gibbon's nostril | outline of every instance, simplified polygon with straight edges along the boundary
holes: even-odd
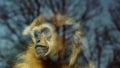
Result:
[[[41,42],[39,41],[41,40],[37,40],[37,43]]]

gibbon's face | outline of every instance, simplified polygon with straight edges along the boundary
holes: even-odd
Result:
[[[41,57],[40,58],[46,59],[44,58],[49,57],[51,59],[56,60],[58,59],[58,53],[61,49],[62,51],[62,46],[60,46],[58,47],[59,44],[57,44],[57,41],[61,41],[57,38],[57,34],[55,30],[54,26],[49,23],[43,23],[38,26],[35,26],[32,30],[31,34],[33,42],[34,42],[34,47],[37,55]],[[54,56],[54,59],[53,58]]]

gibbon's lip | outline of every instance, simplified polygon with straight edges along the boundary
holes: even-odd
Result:
[[[36,53],[42,57],[45,56],[46,53],[48,52],[49,48],[48,46],[38,45],[35,46]]]

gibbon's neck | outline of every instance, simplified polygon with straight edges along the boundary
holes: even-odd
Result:
[[[42,60],[42,63],[43,67],[48,68],[63,68],[61,66],[63,65],[57,61],[58,62],[54,62],[48,59],[46,60]]]

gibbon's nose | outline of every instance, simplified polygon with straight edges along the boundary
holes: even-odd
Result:
[[[39,38],[37,41],[36,39],[36,43],[39,43],[40,42]]]

